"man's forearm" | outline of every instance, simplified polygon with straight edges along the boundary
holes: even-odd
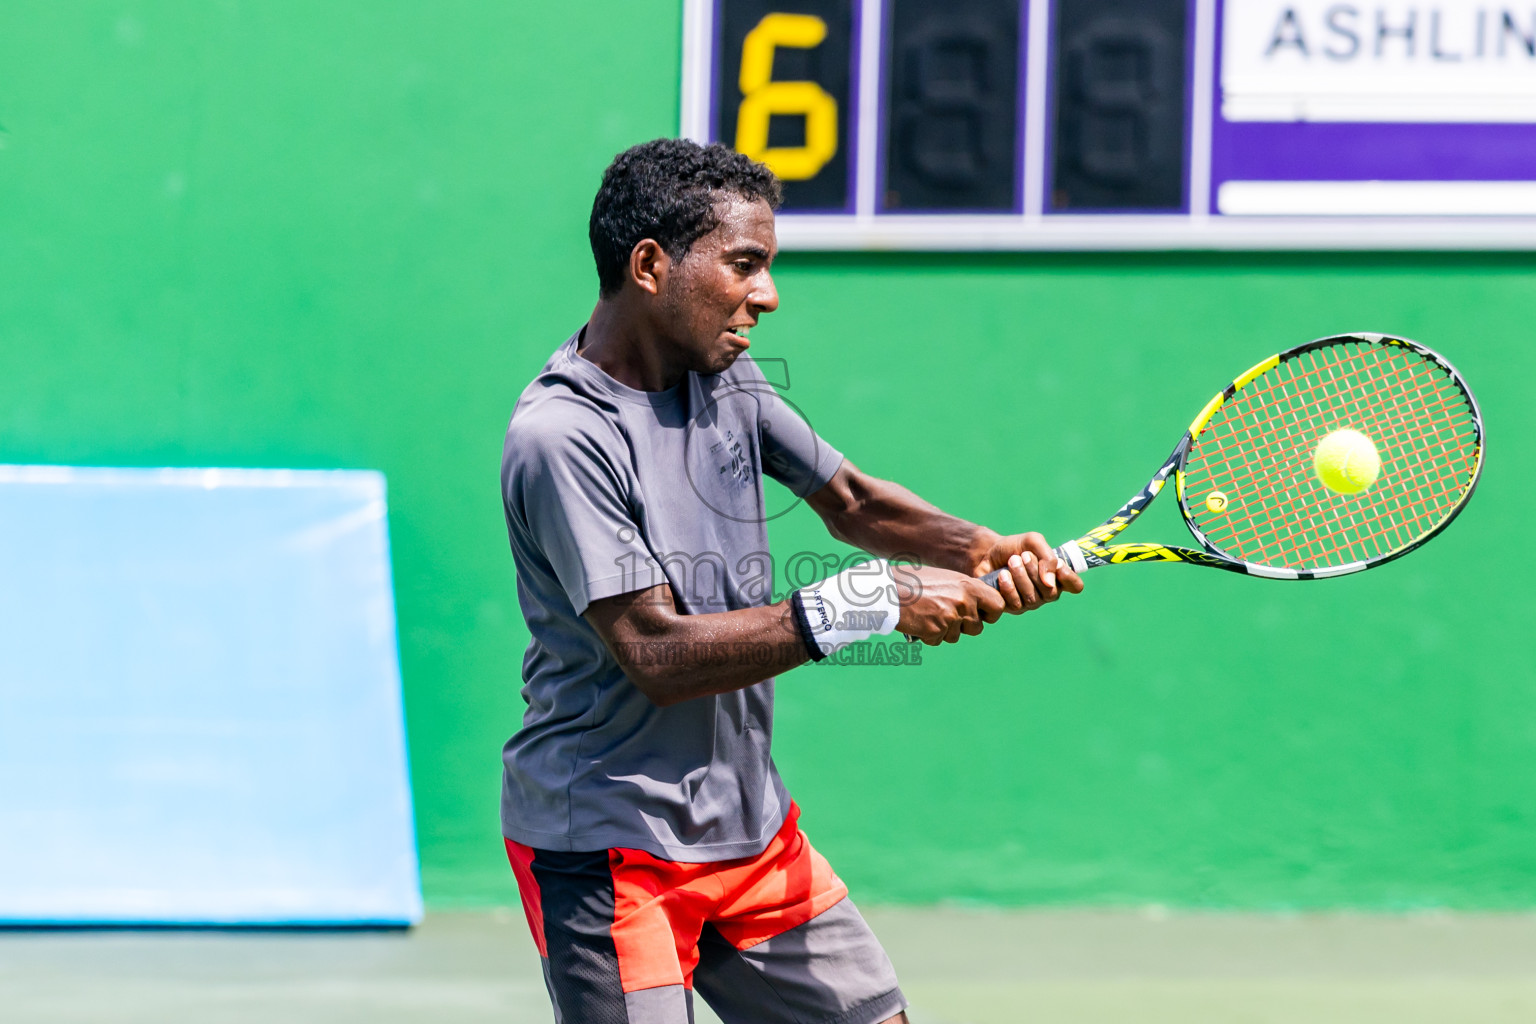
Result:
[[[898,484],[867,475],[848,463],[825,488],[812,497],[811,504],[822,517],[830,532],[839,540],[881,557],[914,557],[922,563],[972,575],[999,537],[995,531],[944,512]]]
[[[676,614],[670,587],[663,586],[593,604],[587,614],[628,677],[657,705],[665,706],[690,699],[742,689],[810,661],[810,652],[798,629],[787,600],[768,606],[696,615]]]

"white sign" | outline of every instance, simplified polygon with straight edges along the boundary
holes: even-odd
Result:
[[[1536,3],[1502,5],[1481,0],[1434,0],[1427,2],[1346,3],[1333,0],[1224,0],[1221,75],[1223,117],[1229,121],[1413,122],[1418,123],[1536,123]]]

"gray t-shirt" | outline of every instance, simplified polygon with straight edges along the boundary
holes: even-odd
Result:
[[[770,756],[773,679],[733,692],[658,708],[631,683],[582,613],[592,601],[668,583],[688,615],[771,604],[773,585],[762,471],[803,497],[823,487],[843,461],[776,392],[747,356],[721,375],[691,374],[670,392],[643,392],[624,386],[577,353],[580,333],[561,346],[521,397],[511,418],[503,455],[502,490],[522,610],[532,637],[523,663],[525,722],[504,748],[503,829],[507,838],[537,848],[568,852],[633,847],[676,862],[709,862],[759,854],[777,830],[788,808],[788,796]],[[663,645],[652,645],[643,657],[673,657]]]

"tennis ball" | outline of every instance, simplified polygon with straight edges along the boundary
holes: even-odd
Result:
[[[1213,513],[1220,513],[1225,512],[1228,506],[1228,498],[1226,494],[1218,490],[1213,490],[1207,497],[1205,503],[1208,510]]]
[[[1378,477],[1381,467],[1380,455],[1370,438],[1353,429],[1340,429],[1325,436],[1318,443],[1314,457],[1314,466],[1317,477],[1329,489],[1342,494],[1358,494],[1370,488]]]

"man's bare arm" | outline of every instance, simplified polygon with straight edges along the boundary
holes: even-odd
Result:
[[[916,556],[923,564],[938,566],[971,575],[999,535],[989,529],[945,513],[901,485],[863,473],[849,460],[845,460],[829,482],[807,498],[807,502],[820,516],[835,538],[881,557]]]
[[[595,601],[584,613],[628,677],[652,702],[664,707],[685,700],[744,688],[810,661],[810,651],[801,637],[789,599],[767,606],[716,613],[688,614],[677,606],[669,584]],[[900,608],[897,630],[928,643],[956,642],[961,635],[974,635],[1003,612],[1006,599],[969,575],[932,567],[903,571],[896,583]]]
[[[922,564],[942,567],[975,577],[1006,566],[1011,570],[999,578],[999,588],[1011,612],[1025,611],[1058,599],[1062,591],[1082,592],[1082,580],[1057,558],[1041,534],[1026,533],[1007,536],[944,512],[897,483],[870,476],[846,459],[830,481],[806,499],[836,539],[883,557],[916,557]]]
[[[584,613],[628,677],[654,703],[663,707],[693,698],[744,688],[809,661],[810,654],[796,627],[788,600],[765,606],[720,613],[688,615],[677,608],[670,585],[662,585],[593,602]]]

